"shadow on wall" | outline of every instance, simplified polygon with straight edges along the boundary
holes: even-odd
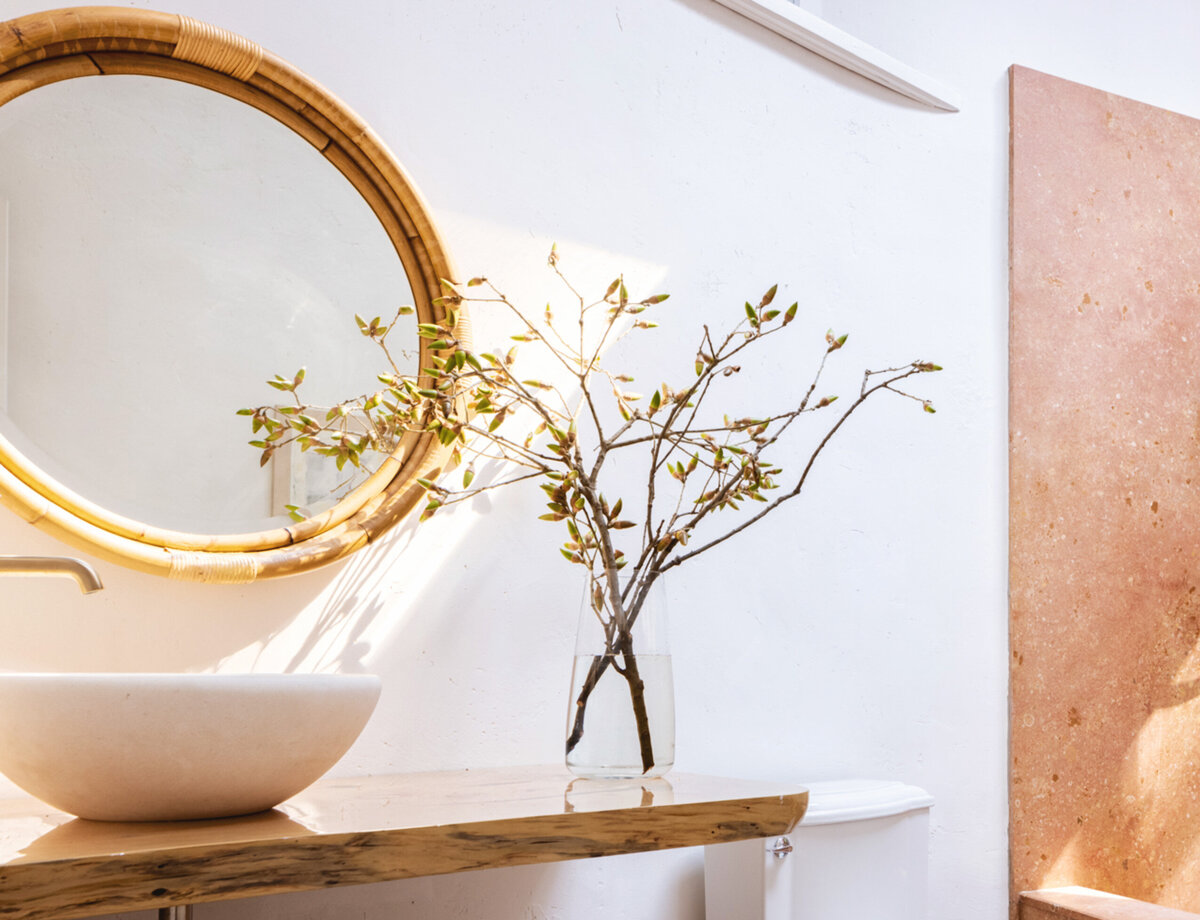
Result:
[[[414,515],[372,546],[346,560],[313,572],[246,585],[195,585],[131,572],[101,560],[93,560],[109,589],[86,599],[65,581],[4,580],[0,620],[6,640],[0,650],[0,667],[19,670],[356,671],[379,670],[367,661],[382,637],[397,634],[426,596],[438,605],[433,587],[471,528],[471,520],[487,510],[485,500],[442,514],[418,528]],[[641,289],[656,290],[668,272],[665,266],[568,241],[562,247],[580,284],[603,291],[615,272],[627,271]],[[543,265],[551,242],[511,246],[501,263],[531,266],[508,291],[522,302],[560,301],[564,288]],[[14,518],[0,522],[0,544],[46,555],[59,555],[72,550]],[[511,323],[478,317],[475,325],[486,339],[506,339]],[[471,225],[481,237],[508,239],[513,235],[491,225]],[[545,380],[554,377],[552,366],[530,368]]]
[[[1200,690],[1200,401],[1195,393],[1200,362],[1200,268],[1200,122],[1021,68],[1012,68],[1011,596],[1011,858],[1013,891],[1075,884],[1190,910],[1200,909]]]
[[[367,661],[387,640],[393,639],[418,612],[447,606],[447,578],[461,583],[457,557],[465,543],[480,544],[471,535],[482,516],[492,513],[492,493],[485,493],[419,524],[417,511],[372,546],[345,561],[317,598],[286,622],[274,623],[253,642],[222,660],[222,669],[352,671],[379,669]],[[568,276],[582,290],[602,295],[615,274],[625,270],[638,291],[655,292],[667,273],[666,267],[633,257],[605,252],[569,241],[559,248]],[[573,294],[544,264],[551,243],[543,245],[525,243],[501,263],[532,266],[516,284],[504,287],[515,303],[560,303],[569,311]],[[507,342],[515,320],[506,311],[471,307],[477,347],[486,347],[491,341]],[[522,371],[559,386],[569,395],[577,386],[557,362],[530,345],[521,355]],[[504,467],[495,461],[476,464],[477,484],[501,479],[507,474]],[[520,518],[520,527],[541,527],[534,519],[542,510],[540,499],[537,512]],[[489,225],[475,228],[482,235],[505,238],[510,236]],[[530,496],[542,496],[532,483],[515,489]],[[560,565],[555,548],[545,554],[551,565]],[[488,568],[488,560],[475,558],[475,569]]]
[[[0,627],[6,640],[0,644],[0,669],[31,671],[176,671],[361,672],[378,670],[368,659],[383,635],[397,631],[452,553],[455,542],[470,530],[471,508],[461,513],[418,526],[413,518],[400,524],[384,539],[341,562],[308,573],[242,585],[198,585],[135,572],[66,547],[14,517],[0,516],[0,543],[36,555],[75,555],[90,560],[104,580],[105,590],[84,597],[68,578],[0,578]]]
[[[283,629],[296,613],[334,582],[339,570],[335,566],[285,579],[270,580],[246,585],[197,585],[133,571],[68,547],[4,511],[0,516],[0,544],[10,552],[47,556],[74,555],[92,562],[104,582],[105,590],[84,597],[70,580],[58,578],[0,578],[0,669],[31,671],[88,671],[92,670],[203,671],[265,634]]]

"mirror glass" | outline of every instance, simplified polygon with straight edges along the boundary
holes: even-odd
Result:
[[[413,297],[396,251],[371,209],[344,176],[293,131],[249,105],[191,84],[147,76],[119,75],[73,79],[40,87],[0,107],[0,433],[61,484],[111,511],[158,527],[193,533],[225,534],[261,531],[286,522],[285,504],[300,504],[313,511],[332,503],[345,476],[309,453],[260,468],[248,420],[236,410],[290,400],[264,381],[308,368],[302,392],[308,404],[326,405],[378,389],[379,354],[359,332],[353,315],[391,317]],[[416,319],[408,315],[388,341],[394,355],[416,370]]]

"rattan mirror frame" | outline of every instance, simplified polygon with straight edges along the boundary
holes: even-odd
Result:
[[[372,130],[336,97],[294,67],[245,38],[182,15],[113,7],[82,7],[30,14],[0,24],[0,105],[43,85],[85,76],[136,74],[184,81],[241,100],[280,121],[313,146],[350,181],[372,208],[393,244],[410,281],[419,323],[435,323],[443,319],[440,280],[454,277],[450,261],[423,200],[399,164]],[[0,437],[0,502],[31,524],[84,551],[137,570],[188,581],[238,583],[298,573],[333,562],[368,544],[405,516],[418,503],[424,491],[415,483],[443,464],[448,451],[430,434],[410,435],[371,478],[325,512],[290,526],[249,534],[200,535],[157,528],[109,512],[56,482]],[[470,342],[466,316],[460,307],[459,342]],[[420,367],[429,367],[428,339],[420,339]]]

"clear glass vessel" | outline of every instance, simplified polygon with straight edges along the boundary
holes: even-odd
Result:
[[[574,775],[589,777],[655,777],[666,773],[674,764],[675,726],[672,662],[668,643],[664,579],[660,576],[645,591],[622,576],[617,577],[621,600],[613,599],[608,576],[588,580],[581,607],[567,718],[566,765]]]

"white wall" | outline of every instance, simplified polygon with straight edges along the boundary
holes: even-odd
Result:
[[[485,273],[536,303],[546,288],[542,258],[555,239],[574,275],[602,283],[624,269],[635,289],[671,291],[658,357],[685,372],[700,322],[720,323],[774,282],[805,306],[795,351],[811,355],[828,325],[851,332],[841,393],[854,389],[859,368],[928,357],[948,370],[918,384],[940,407],[936,417],[901,399],[871,405],[823,460],[809,494],[737,543],[672,578],[680,770],[804,781],[858,774],[902,779],[933,792],[932,918],[1006,916],[1006,67],[1014,61],[1191,114],[1200,114],[1200,84],[1188,78],[1200,14],[1187,0],[1141,4],[1009,2],[823,3],[831,21],[963,92],[962,113],[940,114],[904,100],[789,44],[709,0],[619,0],[604,2],[287,3],[182,0],[174,8],[250,36],[313,75],[364,115],[416,177],[464,274]],[[556,559],[557,529],[533,522],[539,497],[515,492],[434,521],[415,538],[411,528],[341,567],[281,582],[235,588],[176,585],[102,565],[108,591],[83,600],[68,583],[11,581],[2,585],[0,667],[313,667],[375,670],[386,679],[383,703],[342,772],[398,771],[555,761],[559,756],[578,590],[576,573]],[[698,918],[702,911],[699,852],[679,852],[292,896],[202,909],[202,917]],[[784,399],[806,380],[782,355],[775,366],[753,368],[763,396]],[[0,549],[52,553],[59,547],[15,518],[0,518]],[[627,361],[660,376],[649,341]],[[24,3],[0,0],[0,18],[26,11]],[[479,316],[481,340],[501,332]]]

